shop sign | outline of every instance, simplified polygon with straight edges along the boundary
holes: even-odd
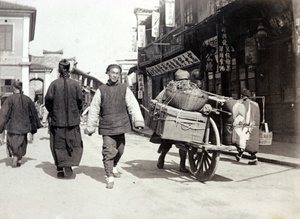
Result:
[[[175,27],[175,0],[166,0],[165,3],[165,23],[166,27]]]
[[[151,31],[152,37],[159,37],[159,31],[160,21],[159,23],[160,17],[160,13],[156,11],[153,11],[152,14],[152,33]]]
[[[142,99],[143,97],[143,91],[138,91],[138,99]]]
[[[138,76],[138,91],[144,91],[144,82],[143,75],[141,74],[139,75]]]
[[[138,47],[145,47],[146,43],[146,38],[145,33],[146,35],[145,25],[138,25],[138,30],[137,28],[138,32],[138,37],[137,35],[138,39]]]
[[[154,66],[147,68],[146,69],[147,73],[153,76],[159,75],[167,72],[181,68],[187,67],[191,65],[199,63],[200,61],[197,56],[190,51],[184,53],[169,60],[163,62]]]
[[[218,38],[219,39],[218,46],[219,71],[220,72],[230,72],[231,70],[231,54],[230,47],[228,44],[228,40],[227,36],[226,27],[225,26],[221,26],[221,27]]]

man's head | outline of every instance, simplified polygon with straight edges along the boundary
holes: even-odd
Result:
[[[184,70],[178,69],[175,73],[175,81],[186,80],[187,80],[191,77],[190,76],[189,72]]]
[[[241,93],[241,98],[250,98],[252,95],[251,91],[247,89],[243,89],[243,91]]]
[[[19,92],[20,91],[21,93],[22,89],[22,82],[18,80],[16,81],[14,81],[12,85],[13,87],[14,93]]]
[[[58,69],[60,74],[63,74],[65,72],[69,72],[70,68],[70,61],[69,63],[66,59],[62,59],[59,63],[58,67],[60,68]]]
[[[106,70],[107,75],[108,73],[109,79],[110,81],[114,83],[116,83],[118,81],[122,71],[122,69],[119,65],[115,64],[112,64],[108,65],[108,66]]]

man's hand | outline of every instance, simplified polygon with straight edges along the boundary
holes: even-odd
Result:
[[[87,136],[92,136],[93,133],[90,133],[87,129],[86,127],[84,130],[84,134],[89,135]]]

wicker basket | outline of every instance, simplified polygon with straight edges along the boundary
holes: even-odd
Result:
[[[267,123],[263,123],[259,133],[259,145],[272,145],[273,132],[269,132],[268,124]],[[264,131],[263,129],[264,127]]]
[[[189,111],[198,111],[206,104],[208,100],[208,96],[201,91],[200,89],[198,90],[186,90],[188,91],[179,90],[171,91],[170,89],[166,89],[166,95],[167,99],[166,99],[165,103],[173,107],[184,110]]]

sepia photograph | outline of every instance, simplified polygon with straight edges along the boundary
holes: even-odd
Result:
[[[0,0],[0,204],[0,219],[140,219],[296,219],[300,217],[300,0]]]

